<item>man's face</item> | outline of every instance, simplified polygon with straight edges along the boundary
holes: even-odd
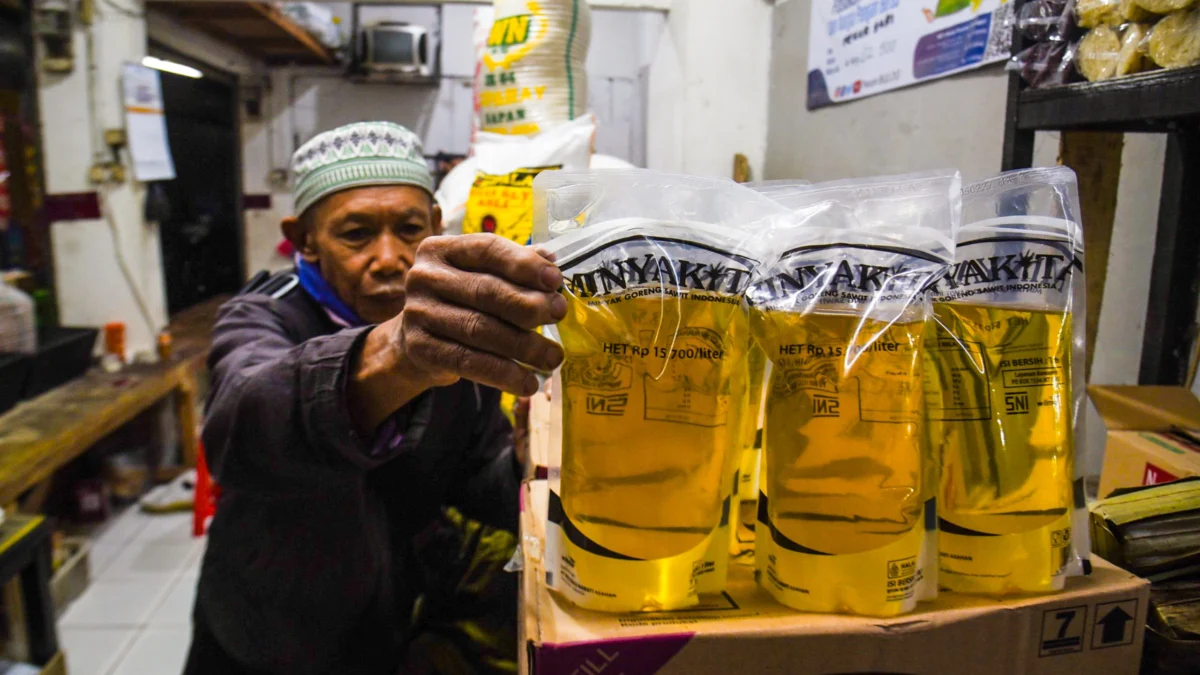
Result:
[[[441,212],[427,192],[413,186],[372,186],[344,190],[325,197],[307,211],[298,227],[301,244],[289,232],[289,223],[285,221],[284,230],[307,262],[319,265],[322,275],[342,300],[368,323],[381,323],[395,317],[404,307],[406,274],[413,264],[417,247],[424,238],[442,233]]]

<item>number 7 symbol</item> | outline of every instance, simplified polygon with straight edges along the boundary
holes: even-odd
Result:
[[[1059,612],[1055,615],[1057,619],[1062,620],[1058,634],[1058,638],[1061,639],[1065,637],[1068,629],[1073,620],[1076,615],[1076,611],[1072,610]]]

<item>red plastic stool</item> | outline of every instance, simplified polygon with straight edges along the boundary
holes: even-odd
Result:
[[[220,494],[220,488],[213,480],[208,470],[203,444],[199,443],[197,454],[197,473],[193,511],[193,534],[197,537],[204,536],[211,520],[215,513],[217,500]]]

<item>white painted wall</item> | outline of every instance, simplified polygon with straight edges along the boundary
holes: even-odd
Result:
[[[969,182],[995,174],[1000,170],[1007,76],[996,66],[811,112],[805,108],[808,34],[810,6],[808,2],[786,2],[775,9],[772,49],[770,105],[766,178],[802,178],[815,181],[947,167],[958,168]],[[1151,257],[1154,245],[1165,143],[1163,136],[1127,134],[1122,160],[1123,167],[1091,382],[1102,384],[1136,384],[1148,298]],[[1035,146],[1035,166],[1051,165],[1057,162],[1058,134],[1039,134]],[[1103,427],[1093,409],[1087,432],[1091,447],[1103,447]],[[1099,471],[1101,457],[1098,451],[1087,461],[1090,471]]]
[[[685,0],[673,3],[648,76],[647,164],[652,168],[700,175],[731,177],[735,152],[747,155],[754,175],[761,177],[765,161],[772,6],[763,0]]]
[[[283,68],[270,70],[270,88],[262,121],[243,120],[243,159],[245,192],[272,194],[272,210],[246,211],[244,242],[247,275],[262,269],[283,269],[290,263],[274,252],[281,238],[278,221],[291,213],[292,201],[288,189],[270,186],[265,179],[272,168],[287,168],[292,152],[312,135],[350,122],[382,119],[404,124],[422,137],[426,153],[468,153],[473,113],[472,87],[475,65],[472,32],[474,7],[447,5],[442,12],[442,77],[438,85],[389,85],[356,83],[344,78],[340,68]],[[643,76],[651,61],[663,24],[662,14],[611,10],[594,10],[592,46],[588,61],[590,106],[600,121],[595,150],[642,165],[646,163],[646,95]],[[359,19],[364,22],[383,19],[432,25],[435,14],[430,8],[364,7]],[[333,10],[349,27],[349,5],[334,5]]]
[[[99,189],[107,220],[52,223],[51,234],[60,318],[65,325],[98,326],[117,320],[127,325],[127,347],[130,353],[152,349],[157,331],[166,324],[165,292],[157,224],[142,221],[143,185],[131,182]],[[39,71],[39,98],[48,194],[86,192],[96,189],[88,183],[87,171],[96,153],[103,150],[102,129],[124,127],[120,87],[121,66],[127,61],[140,61],[146,46],[145,21],[129,17],[97,4],[95,22],[89,30],[77,25],[74,31],[75,69],[64,77]],[[122,274],[118,259],[118,250],[126,262],[129,278]],[[142,4],[127,0],[125,6],[134,7]],[[149,317],[138,309],[139,299]]]

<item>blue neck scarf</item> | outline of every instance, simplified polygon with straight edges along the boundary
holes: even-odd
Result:
[[[335,322],[344,324],[348,327],[359,327],[369,325],[357,313],[342,301],[333,288],[322,275],[318,266],[307,262],[297,253],[295,260],[298,278],[301,286],[315,301],[323,307]]]

